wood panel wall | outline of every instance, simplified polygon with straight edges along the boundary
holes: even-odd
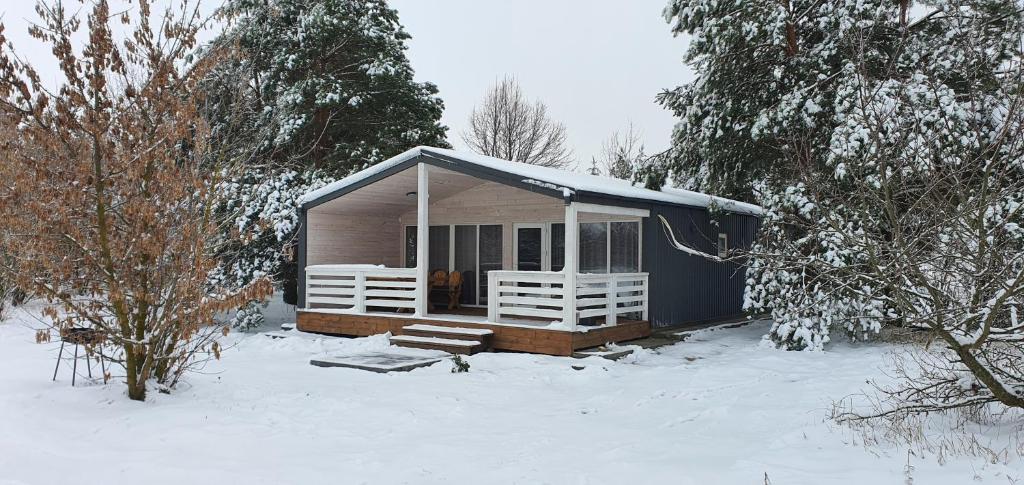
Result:
[[[343,215],[324,212],[313,209],[307,215],[308,232],[307,237],[307,265],[326,264],[380,264],[391,267],[401,267],[401,253],[396,250],[394,241],[401,239],[401,229],[397,219],[393,217],[377,217],[366,215]]]

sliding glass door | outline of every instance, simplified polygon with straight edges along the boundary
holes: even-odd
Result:
[[[494,270],[501,270],[503,266],[502,260],[503,256],[502,246],[503,244],[503,225],[480,225],[478,236],[479,257],[478,264],[478,299],[479,305],[487,305],[488,285],[487,272]]]
[[[462,293],[459,301],[463,305],[475,305],[477,301],[476,297],[478,287],[476,278],[478,274],[477,263],[478,246],[477,239],[478,226],[474,225],[456,225],[453,229],[453,259],[452,270],[461,272],[463,279]]]
[[[487,304],[487,271],[502,269],[503,249],[502,225],[473,225],[453,225],[431,226],[429,230],[429,255],[428,268],[430,272],[441,270],[448,272],[457,271],[462,274],[463,284],[460,304],[471,306]],[[416,226],[406,226],[404,242],[405,260],[406,267],[416,267]]]

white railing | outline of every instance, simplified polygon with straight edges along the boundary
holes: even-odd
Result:
[[[565,273],[558,272],[489,271],[488,276],[488,321],[500,323],[509,317],[557,321],[565,319],[566,311]],[[614,273],[610,274],[578,274],[576,291],[570,314],[575,316],[575,321],[567,323],[575,325],[582,319],[603,319],[603,325],[616,325],[620,315],[632,315],[642,320],[648,319],[648,273]]]
[[[565,276],[562,272],[510,271],[488,271],[488,321],[499,323],[506,317],[513,317],[549,320],[562,320],[565,314],[564,309],[565,296],[564,287]]]
[[[365,313],[369,308],[378,309],[414,309],[417,292],[416,272],[415,268],[390,268],[368,265],[315,265],[306,267],[305,303],[307,309],[327,309],[348,310],[359,313]]]
[[[576,313],[579,319],[598,317],[604,317],[605,325],[616,325],[619,316],[626,314],[638,314],[640,320],[648,320],[648,273],[612,273],[608,274],[578,274],[577,279],[576,302]]]

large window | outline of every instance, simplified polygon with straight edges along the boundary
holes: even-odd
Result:
[[[562,223],[552,223],[550,233],[550,271],[560,271],[564,268],[565,246],[565,225]]]
[[[502,269],[502,263],[503,225],[480,225],[479,231],[479,304],[483,305],[487,305],[487,287],[488,283],[487,274],[489,271]]]
[[[609,234],[610,240],[610,251],[609,258],[612,273],[639,272],[639,224],[635,222],[611,222]]]
[[[429,249],[428,270],[432,272],[439,269],[448,270],[449,266],[449,258],[450,230],[449,226],[431,226],[429,229],[429,235],[430,245]],[[407,226],[405,233],[405,265],[410,268],[415,267],[417,260],[417,230],[416,226]]]
[[[579,270],[583,273],[608,273],[608,260],[607,256],[608,244],[608,223],[601,222],[599,223],[580,223],[579,228]]]
[[[598,222],[594,223],[581,223],[579,235],[579,268],[581,273],[606,273],[610,271],[614,273],[635,272],[640,271],[640,247],[639,222]]]
[[[438,270],[448,271],[450,263],[450,226],[431,226],[429,229],[429,251],[428,270],[431,272]]]
[[[477,287],[476,283],[477,267],[477,225],[455,225],[454,230],[454,244],[453,248],[454,258],[452,268],[462,274],[464,282],[459,303],[471,305],[476,304],[476,297]]]
[[[462,272],[463,278],[463,290],[460,302],[465,305],[486,304],[487,286],[487,271],[502,269],[502,245],[503,241],[501,225],[446,225],[444,226],[430,226],[429,231],[429,259],[428,270],[432,272],[438,270]],[[406,267],[415,267],[417,251],[417,226],[406,226],[404,245]]]

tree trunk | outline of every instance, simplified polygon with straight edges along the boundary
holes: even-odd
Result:
[[[125,364],[128,393],[129,399],[140,401],[144,401],[146,396],[146,380],[144,376],[141,376],[138,370],[140,357],[134,348],[134,344],[130,344],[125,347]]]

